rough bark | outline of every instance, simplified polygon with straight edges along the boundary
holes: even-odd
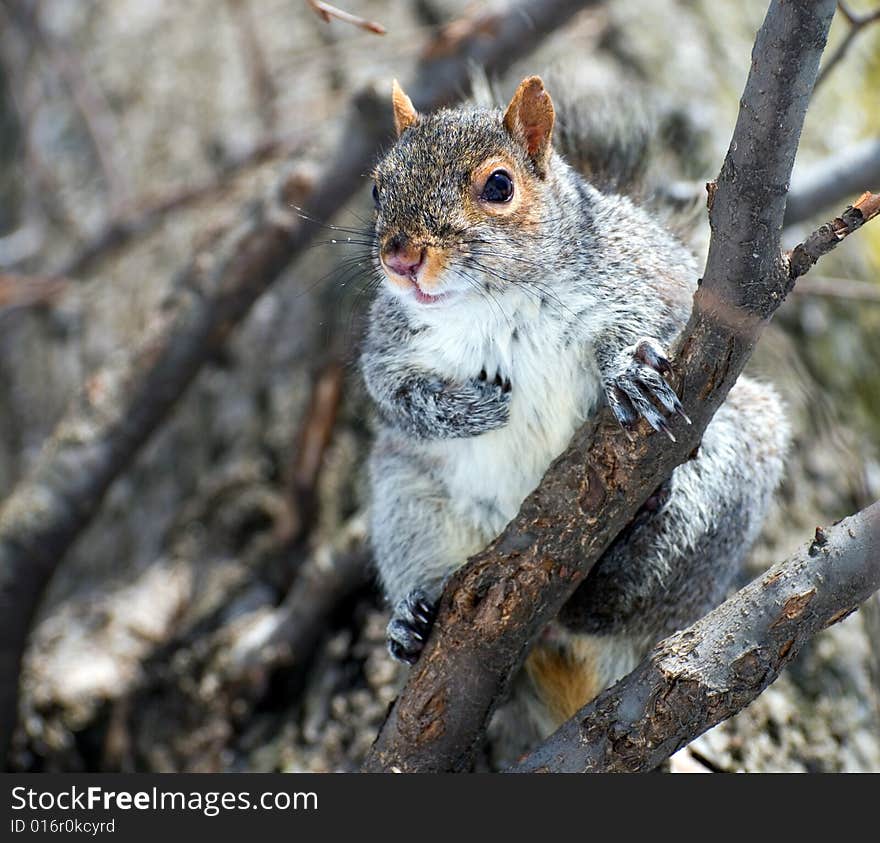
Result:
[[[600,695],[513,768],[512,772],[636,772],[654,769],[665,759],[713,726],[740,711],[769,685],[814,634],[849,615],[880,586],[880,502],[826,530],[818,529],[814,540],[790,559],[777,564],[694,625],[665,639],[636,670]]]
[[[711,242],[704,277],[695,297],[692,315],[674,354],[679,393],[693,424],[672,423],[678,441],[672,445],[662,436],[649,436],[646,424],[632,443],[620,432],[607,411],[579,431],[567,451],[553,463],[536,491],[524,503],[517,517],[487,549],[473,557],[448,583],[430,640],[376,741],[364,770],[434,771],[467,769],[488,721],[540,629],[551,620],[645,499],[698,445],[703,431],[741,372],[764,328],[792,285],[779,247],[786,193],[803,121],[835,6],[833,2],[774,2],[756,38],[749,75],[730,147],[710,197]]]
[[[380,141],[388,135],[391,119],[384,92],[379,101],[373,94],[358,97],[338,149],[327,157],[327,166],[311,188],[295,172],[284,177],[271,198],[242,212],[242,223],[217,239],[213,254],[198,254],[177,284],[177,299],[148,338],[130,352],[91,377],[45,447],[32,471],[0,509],[0,758],[4,758],[15,721],[19,665],[28,629],[42,591],[68,547],[92,520],[108,488],[167,415],[206,361],[211,358],[261,294],[314,237],[315,227],[293,212],[292,205],[305,205],[310,217],[326,221],[359,189]],[[482,63],[489,72],[500,72],[593,0],[529,0],[490,15],[491,32],[482,24],[423,62],[407,88],[417,107],[429,110],[456,99],[468,91],[470,62]]]

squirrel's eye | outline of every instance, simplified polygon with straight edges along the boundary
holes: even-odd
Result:
[[[509,174],[503,170],[495,170],[488,178],[483,189],[481,196],[482,199],[489,202],[506,202],[513,196],[513,182]]]
[[[372,187],[372,197],[375,205],[378,209],[380,203],[378,186],[374,183]]]

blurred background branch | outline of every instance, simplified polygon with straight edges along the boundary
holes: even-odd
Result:
[[[817,89],[825,81],[833,70],[846,56],[855,40],[864,29],[880,20],[880,8],[864,13],[857,13],[851,8],[849,3],[842,0],[838,0],[838,10],[848,25],[847,33],[836,49],[831,53],[824,63],[817,78],[816,85]]]
[[[294,169],[279,182],[266,200],[243,210],[229,230],[217,236],[210,253],[197,254],[177,284],[177,298],[139,346],[89,377],[74,405],[56,429],[33,468],[3,504],[0,521],[0,755],[5,755],[16,718],[18,673],[26,635],[43,589],[69,546],[93,519],[109,486],[128,465],[136,452],[164,419],[205,362],[217,353],[256,299],[315,237],[316,227],[292,210],[302,204],[312,219],[329,219],[355,192],[391,122],[389,105],[376,93],[369,90],[356,97],[338,149],[328,157],[324,173],[311,180]],[[470,60],[477,60],[489,71],[501,71],[510,63],[514,46],[522,53],[588,3],[558,2],[525,2],[495,14],[496,28],[492,38],[482,28],[438,57],[423,60],[409,87],[415,103],[427,110],[455,100],[468,90]]]

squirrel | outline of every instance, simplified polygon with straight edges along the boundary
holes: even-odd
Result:
[[[671,417],[690,423],[667,377],[671,365],[666,351],[688,319],[699,272],[694,255],[648,212],[624,196],[604,191],[570,166],[554,142],[555,107],[540,77],[522,81],[505,110],[468,105],[421,115],[395,80],[391,96],[397,141],[383,156],[373,172],[375,256],[383,278],[370,310],[360,361],[365,385],[378,410],[379,426],[370,458],[371,542],[381,582],[392,610],[387,643],[394,658],[413,664],[425,644],[446,579],[501,532],[581,425],[607,404],[626,431],[673,436]],[[679,466],[603,556],[526,659],[523,681],[542,732],[549,732],[636,665],[658,640],[698,619],[723,600],[758,532],[782,472],[789,434],[783,405],[772,388],[742,376],[711,421],[695,457]],[[574,160],[589,160],[581,148]]]

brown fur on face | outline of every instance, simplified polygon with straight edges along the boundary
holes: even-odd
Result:
[[[492,250],[505,250],[511,235],[528,229],[537,231],[546,217],[548,182],[545,166],[552,154],[550,144],[553,116],[552,105],[537,76],[522,82],[505,114],[498,110],[478,109],[444,110],[422,116],[395,81],[392,100],[397,142],[379,162],[374,173],[377,193],[376,233],[383,259],[389,258],[388,243],[404,241],[416,257],[423,249],[426,257],[417,282],[424,291],[439,292],[446,268],[453,271],[478,264]],[[487,178],[499,168],[511,175],[514,193],[507,202],[490,202],[482,197]],[[390,282],[403,290],[413,284],[412,279],[392,272],[382,263]]]
[[[537,226],[541,217],[541,180],[514,156],[501,151],[484,158],[473,168],[470,178],[470,189],[462,196],[452,221],[457,227],[467,230],[493,219],[514,226],[521,231]],[[414,283],[408,278],[397,275],[385,265],[384,258],[392,252],[389,243],[396,234],[404,234],[408,245],[401,253],[414,263],[424,250],[423,267],[419,274],[419,285],[424,291],[435,292],[440,288],[443,272],[455,259],[456,255],[467,254],[467,243],[445,242],[432,231],[421,228],[418,217],[414,216],[403,230],[394,229],[381,238],[380,249],[383,270],[391,282],[401,289],[407,289]],[[504,170],[513,182],[513,194],[508,202],[490,202],[482,198],[487,180],[496,170]]]
[[[419,278],[419,284],[422,289],[428,292],[436,291],[439,287],[442,274],[448,263],[448,251],[439,247],[427,246],[424,261],[424,267]]]
[[[510,157],[500,155],[491,157],[477,167],[472,174],[472,194],[473,204],[479,212],[495,216],[513,216],[522,206],[524,198],[528,195],[528,191],[524,191],[525,179]],[[507,202],[500,203],[484,201],[481,197],[489,178],[496,170],[503,170],[511,177],[513,184],[513,194]]]
[[[496,155],[488,158],[473,171],[472,180],[471,202],[465,207],[465,214],[470,222],[479,222],[484,214],[493,217],[507,217],[524,228],[537,222],[540,217],[540,184],[537,179],[510,156]],[[503,203],[487,202],[481,196],[490,175],[500,169],[508,173],[512,180],[514,189],[513,194],[509,201]]]

